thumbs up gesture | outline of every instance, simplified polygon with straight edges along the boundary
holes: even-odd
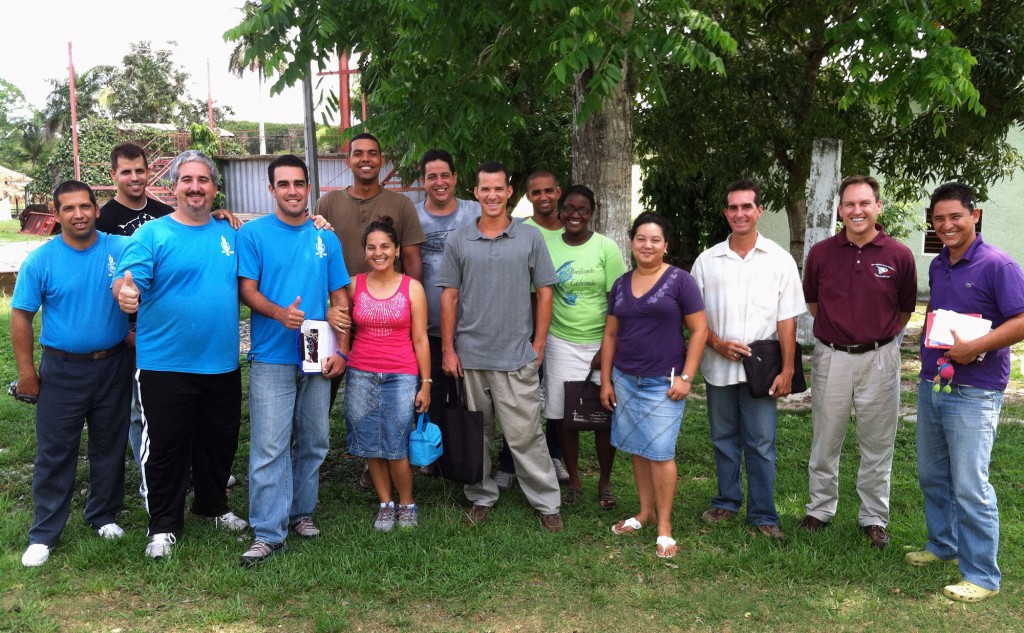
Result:
[[[299,329],[304,321],[304,312],[298,308],[302,297],[296,297],[293,303],[279,311],[278,321],[288,329]]]
[[[139,298],[140,294],[132,279],[131,271],[126,271],[123,281],[118,291],[117,296],[119,306],[125,313],[132,314],[138,312]]]

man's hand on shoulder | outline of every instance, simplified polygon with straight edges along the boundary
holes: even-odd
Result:
[[[212,218],[219,220],[226,220],[234,230],[239,229],[243,222],[230,211],[226,209],[219,209],[212,213]]]
[[[324,230],[333,231],[333,226],[328,222],[324,216],[318,215],[313,215],[309,217],[313,223],[314,227],[319,230]]]

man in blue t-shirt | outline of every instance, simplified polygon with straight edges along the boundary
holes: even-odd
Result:
[[[43,565],[59,540],[70,512],[83,425],[88,421],[89,492],[84,513],[86,522],[104,538],[117,539],[124,533],[114,521],[123,504],[124,456],[129,420],[131,356],[126,352],[127,318],[109,294],[110,279],[128,239],[95,231],[98,209],[95,195],[86,184],[76,181],[64,181],[52,193],[63,233],[31,253],[21,266],[11,303],[10,334],[18,372],[17,394],[38,397],[36,420],[37,451],[32,481],[34,516],[21,564],[30,567]],[[33,318],[43,308],[40,342],[42,352],[38,375],[33,364]]]
[[[148,195],[150,168],[144,148],[134,143],[124,142],[114,146],[110,153],[110,176],[116,187],[116,196],[102,206],[96,224],[97,230],[114,235],[131,236],[146,222],[171,214],[174,208]],[[137,391],[133,389],[131,417],[129,428],[129,442],[137,463],[141,463],[141,435],[142,423]],[[241,224],[230,211],[220,210],[213,213],[214,219],[227,219],[236,229]],[[134,332],[135,318],[129,318],[129,328]],[[228,488],[233,484],[233,478],[229,477]],[[129,345],[134,342],[129,338]]]
[[[119,264],[111,290],[125,313],[138,313],[136,340],[136,375],[143,415],[142,460],[144,498],[150,515],[147,555],[155,559],[169,555],[184,522],[185,499],[191,470],[194,493],[192,514],[231,531],[245,530],[247,524],[228,509],[225,487],[237,447],[241,408],[241,382],[239,364],[236,233],[228,222],[210,217],[217,188],[217,168],[204,153],[191,149],[177,156],[169,171],[178,206],[171,215],[148,222],[136,231]]]
[[[285,539],[290,525],[299,537],[315,538],[321,533],[311,519],[318,496],[319,470],[329,448],[329,402],[331,378],[342,374],[349,345],[347,327],[341,327],[341,313],[348,310],[348,277],[339,241],[331,230],[316,229],[307,219],[308,171],[303,161],[289,154],[274,159],[268,167],[269,191],[277,203],[274,213],[243,225],[238,236],[239,265],[238,284],[241,301],[251,309],[251,340],[249,382],[250,440],[249,473],[250,521],[256,537],[241,558],[242,566],[254,565],[288,548]],[[322,360],[322,372],[305,375],[300,366],[298,331],[306,320],[326,321],[337,336],[339,352]]]

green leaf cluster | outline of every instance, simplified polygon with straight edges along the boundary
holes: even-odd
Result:
[[[908,4],[900,1],[783,3],[748,0],[706,0],[694,6],[716,18],[738,44],[735,54],[724,57],[724,74],[688,72],[664,61],[660,66],[666,100],[651,100],[635,114],[637,149],[646,176],[658,176],[644,191],[646,203],[690,225],[720,214],[725,183],[745,176],[761,182],[766,206],[788,212],[791,252],[802,257],[808,180],[813,142],[820,137],[842,140],[843,174],[870,173],[883,178],[885,203],[892,209],[887,229],[897,235],[907,231],[920,210],[912,206],[937,181],[960,179],[981,190],[1021,165],[1020,155],[1004,141],[1009,127],[1021,121],[1024,68],[1024,5],[1006,0],[981,3],[971,0]],[[704,233],[696,232],[692,249],[705,248]]]
[[[594,112],[615,88],[630,80],[624,73],[628,57],[668,58],[688,67],[722,65],[712,49],[728,50],[734,43],[711,19],[677,0],[654,0],[639,3],[623,0],[583,3],[560,0],[516,0],[499,4],[482,0],[404,2],[400,0],[324,2],[313,0],[276,0],[264,2],[224,37],[246,44],[242,65],[260,59],[275,78],[274,90],[300,82],[314,64],[321,71],[335,51],[356,51],[370,114],[365,124],[390,147],[390,157],[403,166],[413,166],[424,150],[442,146],[453,153],[462,171],[485,159],[504,161],[512,170],[515,187],[534,169],[545,168],[559,174],[569,174],[574,116],[572,92],[576,78],[585,72],[585,93],[575,114],[581,120]],[[640,86],[657,86],[659,69],[654,63],[641,65],[634,78]],[[665,15],[678,16],[680,29],[664,27]],[[404,173],[407,180],[415,175],[409,168]]]
[[[94,186],[114,186],[109,174],[109,157],[111,148],[125,139],[111,120],[100,117],[94,117],[81,122],[79,126],[78,144],[80,167],[80,180]],[[31,174],[33,181],[26,189],[26,193],[39,199],[45,199],[56,185],[64,180],[75,179],[72,138],[68,135],[58,141],[52,155]]]

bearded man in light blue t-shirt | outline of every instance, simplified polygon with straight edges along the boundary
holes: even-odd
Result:
[[[228,222],[211,218],[218,177],[216,165],[204,153],[190,149],[177,157],[168,170],[178,204],[173,214],[148,222],[136,231],[121,260],[111,290],[125,313],[138,313],[136,337],[136,374],[143,416],[142,459],[144,501],[150,516],[147,556],[156,559],[168,556],[183,526],[186,494],[191,479],[195,493],[191,514],[230,531],[244,530],[248,524],[228,509],[225,487],[237,447],[241,410],[241,385],[239,351],[236,232]]]

